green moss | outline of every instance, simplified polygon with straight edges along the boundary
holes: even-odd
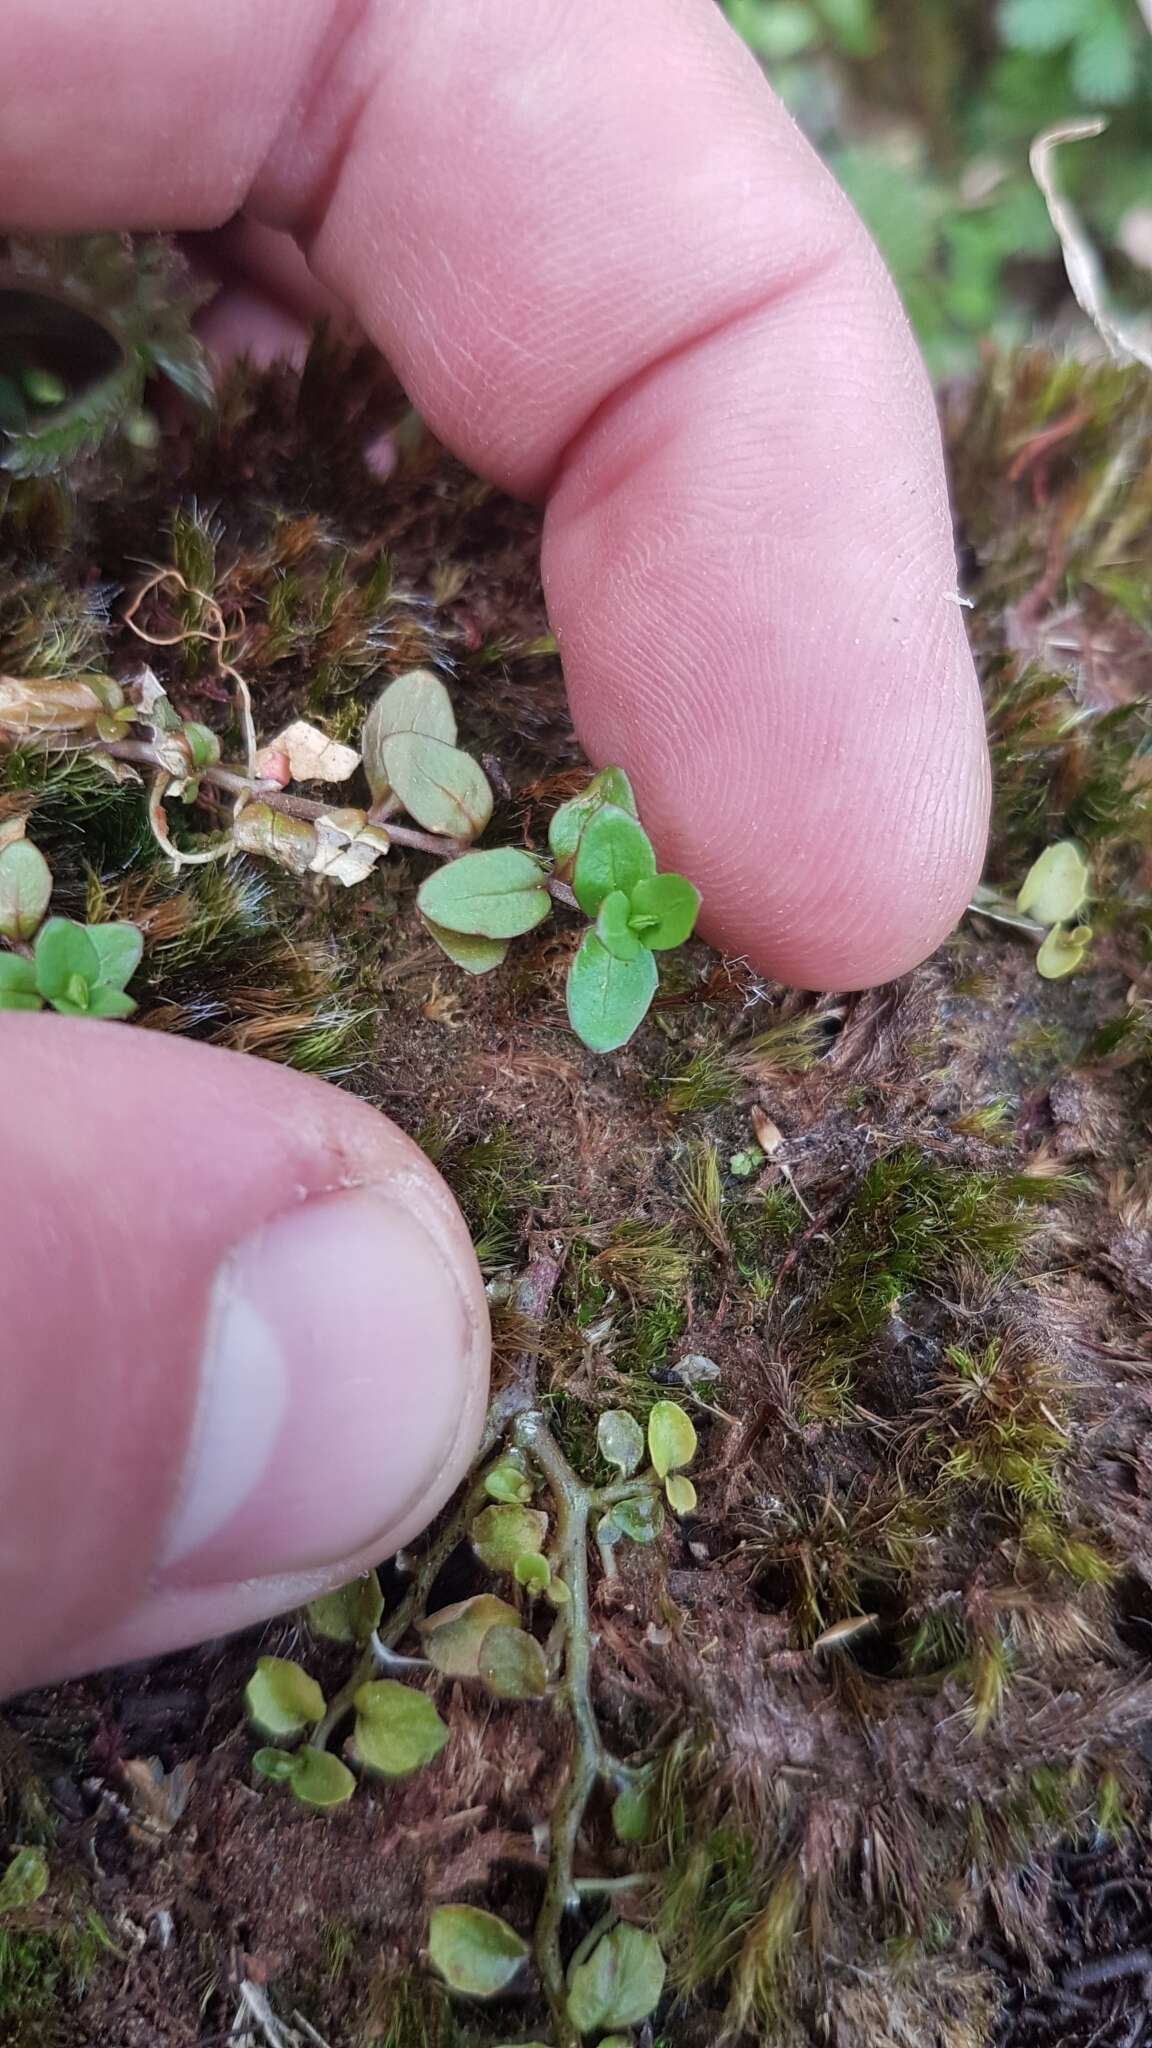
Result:
[[[426,1979],[407,1974],[385,1975],[377,1980],[370,1993],[368,2011],[360,2038],[365,2048],[464,2048],[464,2038],[446,1994]]]
[[[103,1923],[94,1912],[51,1929],[20,1931],[0,1928],[0,2036],[17,2048],[53,2048],[56,2042],[71,2038],[71,2025],[65,2026],[65,2010],[81,1997],[102,1956],[117,1951]]]
[[[436,1161],[464,1210],[482,1269],[489,1272],[514,1262],[523,1241],[528,1212],[542,1201],[543,1189],[538,1175],[521,1144],[507,1126],[500,1126],[486,1137],[442,1153]]]
[[[621,1223],[612,1232],[607,1244],[593,1262],[596,1272],[608,1284],[636,1303],[652,1303],[663,1297],[684,1290],[691,1276],[693,1260],[674,1226],[651,1224],[638,1220]]]
[[[708,1047],[694,1054],[687,1064],[669,1076],[662,1105],[673,1117],[712,1110],[723,1106],[732,1100],[739,1086],[739,1077],[733,1070],[727,1051],[719,1047]]]
[[[1028,1177],[959,1171],[908,1148],[878,1159],[868,1168],[838,1230],[833,1235],[823,1270],[816,1275],[804,1323],[805,1346],[850,1362],[877,1333],[899,1301],[938,1283],[966,1265],[989,1275],[1006,1274],[1016,1261],[1029,1231],[1029,1205],[1059,1198],[1066,1188]]]

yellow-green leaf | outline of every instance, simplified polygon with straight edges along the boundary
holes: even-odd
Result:
[[[268,1735],[280,1738],[296,1735],[322,1718],[325,1710],[324,1694],[316,1681],[295,1661],[275,1657],[261,1657],[245,1691],[246,1710],[253,1723]]]
[[[478,1908],[461,1905],[437,1907],[430,1916],[428,1951],[433,1966],[451,1989],[471,1997],[492,1997],[505,1989],[516,1975],[528,1953],[528,1946],[504,1919]]]
[[[502,964],[508,952],[508,941],[452,931],[425,918],[423,922],[431,937],[453,963],[471,974],[479,976],[493,970]]]
[[[12,942],[21,943],[30,939],[39,927],[47,910],[53,884],[51,871],[42,853],[27,839],[22,838],[13,841],[0,851],[0,934]]]
[[[388,794],[389,784],[382,749],[387,740],[401,733],[418,733],[451,746],[456,741],[457,727],[448,691],[431,671],[415,670],[393,680],[380,694],[368,714],[362,733],[363,766],[375,801]]]
[[[520,1556],[541,1551],[547,1536],[549,1519],[545,1512],[514,1504],[499,1504],[484,1510],[473,1520],[469,1534],[476,1555],[491,1571],[512,1573]]]
[[[687,1477],[681,1474],[672,1474],[665,1480],[665,1495],[669,1506],[676,1515],[684,1515],[693,1512],[697,1504],[697,1493],[693,1482]]]
[[[356,1691],[353,1702],[357,1716],[354,1737],[356,1754],[366,1767],[388,1777],[405,1776],[431,1762],[444,1747],[450,1734],[430,1697],[410,1686],[389,1679],[367,1682]]]
[[[354,1775],[341,1760],[327,1751],[306,1747],[293,1755],[293,1768],[289,1782],[294,1796],[308,1806],[324,1809],[345,1803],[355,1791],[356,1783]]]
[[[481,1594],[450,1605],[428,1616],[416,1624],[425,1654],[435,1669],[445,1676],[455,1678],[474,1678],[478,1676],[479,1656],[484,1637],[492,1627],[503,1624],[518,1625],[519,1615],[511,1604],[491,1594]]]
[[[417,905],[426,919],[449,930],[495,939],[506,939],[525,934],[549,915],[551,904],[542,867],[534,857],[515,848],[498,848],[467,854],[446,862],[424,881],[418,893]]]
[[[1087,863],[1079,846],[1071,839],[1048,846],[1031,867],[1017,897],[1017,911],[1046,926],[1068,923],[1077,915],[1087,898],[1091,878]]]
[[[489,1630],[481,1644],[477,1675],[495,1698],[518,1700],[543,1697],[547,1689],[547,1667],[543,1651],[535,1638],[522,1628],[500,1624]]]
[[[1091,944],[1094,930],[1089,925],[1080,925],[1069,930],[1061,926],[1054,926],[1047,934],[1037,953],[1036,960],[1037,971],[1044,979],[1058,979],[1072,974],[1083,964]]]
[[[601,1938],[587,1960],[569,1969],[567,2012],[577,2029],[585,2034],[604,2027],[626,2027],[636,2025],[654,2011],[662,1992],[667,1968],[656,1936],[640,1928],[620,1922]]]
[[[308,1622],[314,1632],[331,1640],[344,1643],[366,1642],[378,1625],[383,1612],[384,1603],[377,1573],[370,1571],[330,1593],[314,1599],[306,1608]]]
[[[464,838],[477,838],[490,820],[493,807],[492,790],[479,764],[461,750],[424,734],[411,732],[394,735],[381,745],[381,758],[389,785],[406,810],[424,830]]]
[[[691,1463],[697,1448],[697,1434],[690,1417],[677,1402],[661,1401],[654,1404],[648,1419],[648,1445],[652,1464],[658,1476],[664,1480],[670,1472]]]
[[[47,1859],[42,1848],[32,1847],[17,1847],[0,1879],[0,1914],[18,1911],[35,1903],[45,1892],[48,1886],[49,1874]]]

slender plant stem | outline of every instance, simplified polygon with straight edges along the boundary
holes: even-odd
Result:
[[[579,2035],[568,2016],[561,1939],[564,1914],[576,1895],[574,1880],[575,1849],[591,1792],[605,1769],[605,1758],[591,1697],[591,1640],[587,1546],[593,1492],[579,1480],[537,1410],[520,1415],[513,1428],[513,1440],[532,1457],[550,1486],[556,1510],[557,1528],[555,1550],[571,1599],[563,1612],[566,1628],[559,1690],[573,1724],[573,1745],[567,1773],[551,1814],[549,1861],[544,1897],[535,1928],[534,1951],[557,2037],[557,2048],[579,2048]]]

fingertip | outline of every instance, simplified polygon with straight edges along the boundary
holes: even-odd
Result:
[[[485,1294],[462,1217],[423,1155],[377,1113],[338,1091],[253,1060],[106,1025],[6,1017],[0,1030],[10,1088],[0,1108],[0,1143],[23,1200],[9,1216],[0,1292],[0,1497],[17,1540],[0,1547],[0,1688],[77,1670],[99,1645],[108,1656],[162,1650],[273,1612],[300,1589],[341,1578],[409,1539],[439,1508],[467,1469],[481,1428],[487,1389],[488,1333]],[[162,1105],[164,1146],[156,1147],[156,1105]]]

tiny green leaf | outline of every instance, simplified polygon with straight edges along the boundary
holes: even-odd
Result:
[[[1059,925],[1049,930],[1036,955],[1037,972],[1045,979],[1058,979],[1072,974],[1083,964],[1093,937],[1092,926],[1079,925],[1069,930]]]
[[[467,838],[477,838],[492,817],[493,799],[490,785],[478,763],[460,749],[424,734],[411,732],[394,735],[384,742],[379,753],[391,788],[409,814],[427,831]]]
[[[378,1625],[383,1613],[384,1601],[376,1571],[370,1571],[328,1594],[320,1596],[309,1603],[305,1610],[310,1628],[314,1633],[333,1641],[344,1643],[365,1643]]]
[[[489,1630],[482,1643],[477,1675],[495,1698],[518,1700],[543,1697],[547,1689],[547,1668],[543,1650],[534,1637],[521,1628],[500,1624]]]
[[[47,909],[53,885],[51,870],[39,849],[26,839],[16,839],[0,851],[0,934],[12,942],[24,942],[30,939],[41,924]]]
[[[124,1019],[134,1014],[138,1006],[135,1000],[119,989],[99,985],[88,991],[85,1012],[92,1017],[111,1019]],[[56,1007],[60,1006],[58,998]]]
[[[205,769],[219,761],[221,756],[220,742],[216,734],[208,727],[196,721],[190,721],[183,724],[182,730],[193,768],[197,770]]]
[[[595,929],[600,941],[615,958],[626,962],[634,959],[639,951],[642,941],[629,924],[631,912],[629,896],[622,890],[613,890],[602,902],[597,916]]]
[[[697,1493],[693,1482],[686,1476],[679,1474],[672,1474],[665,1480],[665,1495],[669,1506],[676,1515],[685,1515],[695,1510],[697,1503]]]
[[[16,954],[0,953],[0,1010],[36,1011],[43,1007],[42,999],[36,990],[35,970],[32,962]]]
[[[492,1627],[503,1624],[518,1625],[519,1616],[511,1604],[491,1594],[481,1594],[445,1607],[416,1624],[425,1654],[435,1669],[445,1676],[455,1678],[475,1678],[478,1674],[480,1650],[485,1636]]]
[[[425,918],[451,931],[504,940],[524,934],[548,916],[551,906],[543,869],[537,859],[515,848],[500,848],[467,854],[447,862],[426,879],[417,895],[418,906]]]
[[[586,823],[580,837],[573,873],[573,888],[580,906],[589,917],[595,917],[607,896],[617,889],[630,896],[639,881],[656,873],[656,861],[651,843],[638,821],[614,805],[605,804]]]
[[[472,1522],[469,1534],[475,1554],[490,1570],[511,1573],[521,1555],[542,1551],[550,1520],[545,1512],[511,1504],[498,1504],[482,1511]]]
[[[420,734],[451,746],[456,741],[456,722],[448,692],[436,676],[429,671],[415,670],[394,680],[378,696],[364,724],[361,741],[364,769],[375,801],[388,793],[390,785],[383,757],[383,747],[387,740],[401,733]]]
[[[508,1454],[503,1456],[485,1475],[485,1490],[492,1500],[503,1503],[522,1505],[530,1502],[534,1490],[532,1481],[518,1455]]]
[[[39,993],[50,1001],[60,998],[74,1000],[69,991],[75,977],[92,986],[100,981],[100,957],[85,928],[70,919],[52,917],[43,925],[36,940],[34,951],[36,982]]]
[[[588,2033],[603,2027],[628,2027],[639,2023],[654,2010],[662,1994],[667,1967],[658,1942],[651,1932],[620,1922],[599,1940],[588,1959],[568,1971],[568,2015],[580,2032]]]
[[[610,767],[597,774],[581,795],[558,808],[549,823],[549,849],[559,865],[566,866],[574,859],[582,832],[591,817],[607,803],[633,817],[638,817],[636,802],[629,780],[622,770]]]
[[[678,1403],[660,1400],[651,1409],[648,1420],[648,1445],[652,1464],[658,1476],[663,1479],[672,1471],[691,1462],[697,1450],[697,1434],[690,1417]]]
[[[275,1782],[290,1782],[296,1770],[296,1754],[274,1747],[264,1747],[255,1752],[252,1759],[253,1768],[261,1775]]]
[[[492,971],[503,963],[508,951],[508,941],[455,932],[426,918],[423,921],[430,935],[454,964],[477,976]]]
[[[281,1738],[296,1735],[323,1717],[325,1701],[320,1686],[300,1665],[291,1660],[273,1657],[260,1657],[245,1692],[246,1711],[253,1723],[268,1735]]]
[[[98,984],[119,991],[124,989],[139,965],[143,950],[143,937],[138,927],[128,921],[86,926],[87,935],[98,956],[99,963]]]
[[[633,961],[615,959],[592,930],[587,932],[571,964],[567,982],[567,1013],[573,1029],[584,1044],[597,1053],[615,1050],[633,1036],[647,1012],[658,985],[658,972],[652,953],[642,945]]]
[[[610,1519],[622,1533],[638,1544],[647,1544],[656,1540],[664,1526],[663,1504],[655,1495],[646,1491],[613,1504]]]
[[[1017,897],[1017,911],[1046,926],[1068,923],[1078,914],[1087,897],[1091,880],[1089,868],[1079,847],[1074,841],[1066,840],[1047,847],[1030,869]]]
[[[17,1847],[0,1879],[0,1914],[21,1910],[35,1903],[47,1890],[49,1879],[47,1858],[40,1847]]]
[[[505,1989],[518,1972],[528,1953],[528,1946],[502,1918],[481,1909],[459,1904],[435,1908],[429,1920],[428,1955],[435,1969],[452,1990],[474,1997],[492,1997]]]
[[[644,945],[656,951],[672,949],[684,943],[691,936],[700,907],[700,894],[685,877],[670,872],[639,880],[631,892],[630,907],[634,928],[641,937]]]
[[[637,1470],[644,1453],[644,1434],[639,1424],[631,1414],[621,1409],[611,1409],[601,1413],[597,1428],[597,1440],[601,1456],[625,1478],[629,1477]]]
[[[517,1583],[534,1596],[546,1593],[552,1584],[551,1565],[542,1554],[528,1552],[518,1557],[513,1568],[513,1575]]]
[[[341,1760],[327,1751],[306,1746],[294,1755],[290,1784],[294,1796],[307,1806],[324,1809],[345,1803],[355,1791],[356,1783],[354,1775]]]
[[[648,1784],[640,1783],[628,1786],[618,1794],[612,1805],[612,1822],[617,1839],[624,1843],[642,1843],[650,1840],[654,1822],[652,1793]]]
[[[398,1681],[386,1679],[365,1683],[355,1693],[353,1702],[357,1715],[354,1739],[357,1756],[366,1767],[388,1777],[402,1777],[430,1763],[448,1742],[449,1732],[430,1697]]]

